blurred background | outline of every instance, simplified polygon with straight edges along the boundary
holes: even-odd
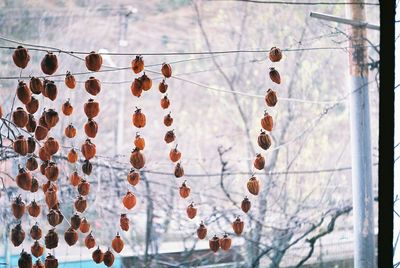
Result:
[[[91,183],[87,209],[83,214],[92,225],[92,234],[104,252],[118,231],[126,245],[121,254],[116,254],[115,267],[352,267],[353,242],[350,129],[349,124],[348,37],[345,25],[310,18],[309,12],[319,12],[346,18],[346,5],[295,5],[248,3],[241,1],[191,1],[187,0],[109,1],[77,0],[19,1],[1,0],[0,5],[0,46],[17,47],[13,41],[71,51],[132,54],[128,55],[103,55],[103,72],[89,74],[82,59],[86,55],[58,53],[59,67],[53,80],[58,88],[58,98],[54,101],[39,96],[40,107],[35,116],[38,120],[44,107],[59,110],[60,122],[50,133],[63,145],[55,159],[61,171],[58,182],[61,211],[68,220],[74,213],[74,201],[78,193],[69,183],[68,177],[75,169]],[[0,214],[0,262],[16,265],[22,247],[28,252],[33,242],[29,236],[29,230],[36,221],[45,233],[50,229],[42,190],[35,193],[22,192],[13,181],[18,172],[18,164],[24,165],[27,157],[16,157],[10,149],[7,129],[2,128]],[[73,166],[64,159],[71,147],[79,149],[86,138],[83,128],[86,120],[82,107],[91,96],[85,91],[84,82],[92,75],[101,81],[101,92],[95,98],[100,104],[100,113],[96,120],[100,130],[93,140],[97,147],[97,155],[93,161],[93,173],[89,176],[83,175],[80,162]],[[11,111],[18,79],[29,82],[29,76],[43,76],[39,63],[47,52],[30,50],[31,61],[22,72],[12,63],[12,49],[0,49],[1,77],[10,79],[0,79],[0,103],[5,117]],[[368,82],[370,99],[374,197],[377,196],[378,129],[378,98],[379,76],[373,64],[379,60],[379,31],[368,31],[370,66]],[[126,177],[131,167],[129,159],[137,129],[131,124],[135,107],[140,107],[147,118],[147,125],[138,131],[146,141],[146,164],[141,173],[141,181],[135,188],[128,183]],[[69,225],[66,220],[56,228],[60,237],[60,246],[50,252],[57,257],[61,267],[97,267],[91,259],[92,250],[88,250],[83,243],[86,234],[79,234],[79,243],[69,248],[62,237]],[[42,206],[42,214],[36,219],[26,215],[22,218],[22,226],[27,235],[23,245],[14,248],[8,235],[17,222],[12,216],[10,203],[19,193],[27,205],[34,199]],[[139,98],[132,95],[130,85],[137,76],[129,67],[136,54],[143,55],[146,73],[153,81],[153,87]],[[273,116],[272,146],[266,152],[256,145],[264,110]],[[160,71],[163,61],[171,64],[174,77],[167,79],[170,107],[164,111],[159,105],[163,95],[157,90],[162,78]],[[232,237],[231,251],[214,253],[209,250],[208,240],[215,234],[221,237],[225,232]],[[183,178],[174,178],[174,165],[169,159],[169,151],[177,145],[182,154]],[[261,184],[260,193],[256,198],[248,193],[245,183],[255,173]],[[137,206],[129,211],[124,208],[121,201],[128,189],[137,196]],[[379,6],[366,6],[367,22],[379,25]],[[266,106],[264,96],[269,87],[277,91],[278,103],[272,108]],[[275,64],[269,60],[267,51],[274,46],[283,49],[283,59]],[[245,222],[245,229],[241,236],[235,236],[231,224],[238,215]],[[77,87],[72,90],[63,85],[66,71],[76,74]],[[258,172],[252,166],[257,153],[262,153],[266,160],[266,169]],[[132,225],[128,232],[121,231],[119,221],[120,213],[127,213]],[[269,80],[269,67],[275,67],[280,73],[283,82],[278,85]],[[61,106],[69,98],[75,112],[69,118],[61,114]],[[207,240],[199,240],[195,232],[202,220],[208,228]],[[185,179],[191,188],[191,195],[186,199],[179,197],[179,188]],[[79,131],[74,139],[65,138],[64,129],[71,122]],[[192,54],[185,52],[234,51],[238,50],[264,51],[247,53]],[[187,219],[186,208],[191,202],[198,208],[197,215],[193,220]],[[173,128],[177,139],[171,144],[164,143],[164,133]],[[246,195],[253,205],[247,214],[241,211],[240,204]],[[163,118],[169,111],[174,119],[172,127],[164,127]],[[33,173],[41,184],[47,180],[38,170]],[[23,105],[17,98],[14,108]]]

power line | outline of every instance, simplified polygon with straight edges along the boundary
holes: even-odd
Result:
[[[318,5],[360,5],[360,3],[358,2],[333,2],[321,1],[315,2],[289,1],[285,1],[257,0],[208,0],[206,1],[213,2],[244,2],[248,3],[265,4],[272,4],[293,5],[309,5],[313,6]],[[372,6],[379,6],[379,3],[376,3],[368,2],[366,3],[361,4],[367,6],[369,5]]]

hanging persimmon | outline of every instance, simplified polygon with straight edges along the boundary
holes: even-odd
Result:
[[[58,67],[58,61],[57,56],[52,53],[53,52],[48,52],[44,57],[41,62],[41,68],[44,74],[51,75],[55,73]]]
[[[124,246],[124,243],[120,236],[118,232],[117,233],[115,237],[112,241],[112,247],[115,252],[119,253],[123,250]]]
[[[219,239],[215,234],[209,241],[209,246],[211,250],[215,253],[219,250],[220,246]]]
[[[37,259],[34,265],[33,264],[33,268],[46,268],[44,264],[42,263],[40,259]]]
[[[50,81],[48,80],[45,78],[44,77],[43,83],[43,87],[41,92],[43,96],[47,98],[48,96],[46,93],[45,86],[46,88],[46,84]]]
[[[136,107],[135,113],[133,114],[132,119],[133,125],[138,128],[141,128],[145,126],[146,124],[146,116],[141,111],[141,109]]]
[[[68,71],[67,71],[64,81],[65,84],[68,88],[73,89],[76,87],[76,80],[74,76]]]
[[[163,121],[165,126],[169,127],[170,126],[171,126],[173,122],[173,118],[171,116],[171,112],[170,112],[165,116],[164,117],[164,121]]]
[[[269,73],[270,79],[274,82],[278,84],[282,83],[281,82],[281,78],[279,73],[275,68],[271,67]]]
[[[59,220],[57,225],[62,223],[64,219],[64,217],[59,209],[59,203],[57,203],[52,209],[56,210],[55,211],[58,215]]]
[[[179,189],[179,193],[182,198],[187,198],[190,194],[191,189],[186,183],[186,179],[182,184]]]
[[[94,77],[89,77],[89,79],[85,81],[85,88],[88,93],[95,96],[100,93],[101,89],[101,84],[99,80]]]
[[[39,125],[38,125],[35,130],[35,138],[40,141],[45,139],[46,138],[48,133],[48,129],[46,127]]]
[[[40,171],[42,175],[45,175],[45,169],[48,165],[49,161],[47,160],[45,161],[43,161],[40,166]],[[40,153],[40,150],[39,151]]]
[[[268,134],[261,130],[260,135],[258,137],[258,141],[257,139],[258,144],[262,149],[267,150],[271,145],[271,139]]]
[[[164,137],[164,140],[167,144],[173,142],[175,139],[175,135],[174,130],[170,130],[168,131],[167,131]]]
[[[109,248],[104,254],[103,261],[103,262],[107,267],[111,267],[113,265],[114,261],[114,259],[115,259],[113,254]]]
[[[12,115],[13,123],[18,127],[22,128],[26,126],[28,122],[28,115],[25,110],[21,107],[18,107],[13,113]]]
[[[82,179],[82,177],[80,177],[77,171],[74,171],[74,173],[73,171],[69,177],[70,183],[72,186],[78,186],[80,183]]]
[[[60,223],[60,220],[59,215],[54,209],[50,209],[49,213],[47,215],[47,219],[49,224],[54,227]]]
[[[85,160],[83,165],[82,166],[82,170],[84,174],[89,175],[91,174],[93,166],[90,162],[89,160]]]
[[[272,131],[273,127],[273,119],[271,115],[266,111],[264,112],[264,116],[261,120],[261,124],[262,128],[268,131]]]
[[[141,82],[141,86],[142,90],[146,91],[150,89],[151,89],[152,85],[152,81],[144,72],[143,74],[140,78]]]
[[[163,109],[167,109],[170,105],[170,101],[167,96],[167,94],[160,100],[160,104]]]
[[[175,177],[179,178],[183,176],[184,174],[184,170],[181,164],[182,163],[177,163],[174,169],[174,173]]]
[[[51,158],[51,156],[47,151],[45,147],[41,147],[40,149],[39,147],[39,153],[38,151],[39,157],[42,161],[49,161]],[[46,166],[44,168],[48,166],[46,164]]]
[[[37,169],[38,167],[38,163],[35,156],[32,156],[28,158],[26,162],[26,167],[29,171],[33,171]]]
[[[49,98],[49,99],[53,101],[57,98],[58,92],[57,86],[55,85],[54,81],[50,81],[50,80],[46,82],[44,88],[45,93],[44,95]]]
[[[54,228],[49,230],[45,237],[45,242],[46,248],[51,249],[56,248],[58,245],[59,237],[58,239],[58,234],[56,233]],[[47,261],[47,258],[46,259]],[[47,265],[46,266],[47,268]]]
[[[269,55],[269,59],[273,62],[279,62],[282,58],[282,53],[280,49],[276,47],[272,47],[270,50]]]
[[[206,237],[207,233],[207,229],[203,221],[202,220],[199,226],[196,231],[197,235],[198,238],[200,239],[204,239]]]
[[[140,179],[140,173],[135,171],[134,169],[131,169],[128,174],[127,176],[127,180],[131,185],[135,186],[139,183]]]
[[[58,261],[50,252],[49,255],[46,257],[45,262],[45,268],[57,268],[58,266]]]
[[[35,200],[33,200],[28,206],[28,212],[31,217],[38,217],[40,215],[41,209],[39,205],[37,204]]]
[[[88,182],[84,179],[82,179],[78,186],[78,191],[80,195],[85,196],[89,194],[90,188],[90,183]]]
[[[79,229],[82,233],[86,233],[89,232],[90,228],[90,225],[86,218],[84,217],[81,221],[79,228]]]
[[[20,68],[25,69],[28,64],[30,60],[30,56],[27,49],[22,46],[18,46],[14,51],[12,57],[15,65]]]
[[[94,252],[93,250],[92,257],[93,261],[98,264],[103,262],[104,255],[102,251],[100,249],[98,245],[98,247]]]
[[[237,235],[239,235],[243,232],[244,226],[244,222],[240,219],[239,215],[233,223],[232,222],[232,227],[234,231]]]
[[[125,196],[124,196],[122,201],[124,206],[129,210],[133,208],[136,204],[136,197],[133,193],[128,190]]]
[[[64,115],[68,116],[72,114],[73,112],[73,107],[70,102],[68,98],[67,100],[62,106],[62,111]]]
[[[76,212],[70,219],[70,224],[71,228],[76,229],[78,229],[79,228],[81,223],[81,219],[79,215]]]
[[[71,124],[73,123],[71,123],[65,128],[64,132],[65,136],[69,138],[73,138],[75,137],[77,132],[76,128]]]
[[[96,72],[100,70],[103,62],[102,56],[94,51],[91,51],[90,54],[85,57],[85,63],[88,70]]]
[[[12,227],[11,234],[11,240],[14,246],[15,247],[19,247],[17,246],[21,245],[25,238],[25,233],[23,229],[22,228],[21,223],[18,223],[13,229]]]
[[[137,55],[131,62],[131,66],[134,73],[137,74],[144,70],[144,61],[142,57],[143,56]]]
[[[258,195],[259,191],[259,180],[254,176],[250,178],[247,183],[247,188],[250,193],[254,195]]]
[[[48,180],[52,181],[56,181],[58,179],[59,173],[59,169],[56,164],[57,163],[50,161],[52,162],[49,162],[47,167],[45,169],[45,175]]]
[[[31,185],[30,192],[34,193],[38,191],[39,187],[39,183],[35,177],[33,175],[32,177],[32,181]]]
[[[133,96],[140,97],[142,93],[143,89],[142,88],[142,82],[140,78],[135,78],[131,85],[131,92]]]
[[[219,240],[220,246],[222,250],[226,251],[230,249],[232,243],[232,239],[230,238],[228,234],[225,233],[221,239]]]
[[[100,112],[99,103],[93,100],[94,99],[89,99],[84,105],[84,111],[86,115],[89,119],[91,119],[97,116],[99,113]]]
[[[85,197],[79,196],[78,196],[74,203],[74,206],[77,211],[82,213],[86,210],[87,206],[87,201],[83,198]]]
[[[137,131],[134,142],[135,147],[139,149],[140,150],[144,150],[145,146],[145,139],[143,137],[142,138],[138,132]]]
[[[20,219],[24,215],[26,206],[25,207],[25,203],[22,200],[20,195],[18,195],[15,200],[13,200],[11,207],[12,208],[12,212],[15,218]]]
[[[181,153],[177,148],[178,145],[176,145],[175,148],[171,149],[169,156],[171,161],[174,162],[175,162],[179,161],[181,157]]]
[[[34,152],[36,148],[36,143],[33,137],[28,137],[27,141],[28,147],[28,148],[27,152],[31,154],[34,153]]]
[[[16,94],[18,98],[22,103],[26,105],[27,104],[31,101],[31,96],[32,94],[28,87],[24,81],[19,81],[16,92]]]
[[[28,151],[28,143],[26,138],[22,135],[19,135],[13,142],[13,150],[17,153],[23,156],[27,155]]]
[[[52,187],[50,187],[46,190],[45,195],[45,201],[49,209],[55,206],[58,202],[57,194],[56,190]]]
[[[196,216],[197,212],[197,208],[194,207],[194,203],[192,201],[187,208],[186,211],[187,215],[189,219],[193,219]]]
[[[98,130],[98,124],[92,119],[87,119],[89,120],[85,123],[84,128],[85,134],[90,138],[95,138],[97,134]]]
[[[30,89],[33,94],[41,94],[44,89],[44,87],[42,81],[41,82],[40,78],[35,77],[31,77],[30,81],[29,86]]]
[[[128,219],[127,214],[121,214],[120,219],[120,226],[122,230],[127,231],[129,230],[129,217]]]
[[[165,81],[165,79],[163,79],[159,84],[159,91],[164,94],[168,89],[168,85]]]
[[[42,189],[45,195],[48,189],[52,189],[55,193],[56,191],[57,193],[58,189],[57,185],[56,185],[52,182],[48,180],[48,181],[42,184]]]
[[[269,89],[268,88],[267,93],[265,97],[265,101],[268,106],[273,107],[275,106],[278,100],[277,101],[277,96],[275,91],[271,89]]]
[[[96,145],[92,143],[90,139],[86,139],[86,141],[82,144],[81,149],[81,151],[86,160],[89,160],[93,158],[96,154]]]
[[[40,227],[39,227],[37,222],[31,227],[30,231],[30,235],[33,240],[37,240],[41,239],[42,235],[42,231]]]
[[[172,73],[172,69],[170,65],[171,64],[163,63],[162,66],[161,71],[164,76],[164,77],[169,78],[171,77]]]
[[[34,133],[36,129],[37,125],[37,123],[33,115],[32,114],[28,114],[28,122],[26,126],[25,126],[27,131],[31,133]]]
[[[251,206],[251,203],[247,196],[242,200],[241,205],[241,207],[242,211],[246,213],[250,210]]]
[[[257,154],[253,164],[256,169],[260,170],[264,169],[265,165],[265,159],[261,154]]]
[[[21,268],[31,268],[32,266],[32,256],[28,253],[23,250],[25,249],[22,249],[22,251],[18,260],[18,267]]]
[[[54,109],[50,109],[45,112],[45,117],[44,115],[45,122],[48,128],[49,129],[53,127],[58,123],[59,119],[58,112],[57,113]]]
[[[78,239],[78,233],[71,227],[66,230],[64,234],[64,238],[68,245],[70,246],[75,245]]]
[[[43,255],[44,251],[44,247],[37,241],[35,241],[33,245],[31,247],[31,251],[32,255],[36,257],[37,258]],[[29,266],[24,266],[27,267]],[[19,267],[21,267],[20,265]],[[30,265],[29,267],[31,267]]]
[[[52,155],[56,154],[58,152],[59,148],[59,144],[57,140],[52,137],[50,137],[45,141],[44,146],[44,147],[49,154]]]
[[[32,114],[36,113],[39,107],[39,103],[38,99],[36,99],[33,95],[30,100],[25,106],[26,109],[28,113]]]
[[[130,161],[131,164],[134,168],[139,169],[140,169],[144,167],[145,163],[145,158],[143,154],[142,154],[138,148],[136,148],[131,152]]]
[[[84,242],[85,246],[89,249],[93,248],[96,244],[95,238],[93,236],[91,231],[85,238]]]
[[[32,183],[32,177],[31,173],[24,168],[20,167],[19,166],[19,170],[15,180],[18,187],[19,187],[24,190],[29,191],[30,191]]]
[[[68,162],[72,163],[76,163],[78,160],[78,155],[77,151],[73,148],[69,150],[67,157]]]

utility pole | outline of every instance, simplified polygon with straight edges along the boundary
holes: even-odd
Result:
[[[119,154],[123,151],[124,129],[124,121],[125,95],[126,89],[122,88],[121,90],[116,90],[116,94],[117,116],[116,133],[115,137],[116,141],[115,142],[115,155]],[[118,52],[123,52],[123,48],[128,47],[128,42],[126,38],[127,36],[127,31],[128,27],[129,17],[137,12],[137,9],[130,6],[121,5],[119,13],[119,38],[118,42],[119,46]],[[126,77],[126,72],[120,72],[120,78],[119,76],[120,81],[125,81]]]
[[[350,38],[349,68],[350,74],[350,117],[351,131],[352,173],[353,213],[354,237],[354,267],[359,268],[371,268],[376,267],[375,258],[374,228],[373,197],[372,181],[371,146],[370,114],[369,105],[368,74],[368,56],[365,26],[350,26],[348,31]],[[365,21],[366,19],[364,0],[357,0],[361,5],[347,5],[346,11],[352,20],[359,21]]]
[[[336,18],[332,16],[312,16],[321,19],[350,25],[348,29],[348,33],[350,46],[349,53],[350,92],[350,120],[351,142],[352,168],[353,221],[354,229],[354,268],[372,268],[376,267],[375,256],[373,198],[372,179],[370,119],[369,101],[368,80],[368,56],[366,34],[366,28],[375,30],[379,30],[379,26],[373,26],[365,21],[366,19],[364,0],[348,0],[349,3],[346,7],[346,12],[349,19]]]

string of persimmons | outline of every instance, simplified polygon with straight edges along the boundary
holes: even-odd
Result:
[[[52,157],[60,150],[60,143],[50,134],[59,121],[58,109],[44,107],[41,115],[36,119],[34,114],[39,110],[39,102],[35,95],[42,95],[52,101],[57,100],[58,88],[54,82],[45,78],[31,77],[29,83],[19,80],[15,95],[26,108],[18,107],[10,112],[10,120],[16,127],[25,131],[29,136],[19,135],[12,141],[14,151],[25,158],[25,166],[19,165],[19,170],[15,180],[18,187],[25,191],[33,193],[39,191],[39,182],[33,173],[38,169],[48,180],[41,185],[48,210],[47,220],[52,227],[44,237],[45,247],[38,242],[42,237],[42,230],[37,223],[30,228],[30,236],[35,241],[31,247],[31,254],[22,249],[18,263],[20,267],[44,267],[49,268],[58,267],[58,259],[49,253],[43,265],[40,259],[46,249],[57,248],[59,239],[55,227],[64,220],[57,194],[57,181],[61,171]],[[70,184],[77,189],[78,195],[74,202],[75,212],[69,222],[70,227],[64,232],[64,239],[69,246],[75,245],[78,240],[78,230],[86,235],[84,243],[89,250],[96,246],[96,241],[92,233],[91,225],[83,215],[88,206],[87,197],[90,191],[90,182],[85,178],[91,174],[93,167],[91,161],[96,155],[96,145],[90,140],[96,137],[98,130],[98,123],[94,120],[100,114],[100,104],[93,98],[101,92],[101,81],[92,76],[85,83],[85,89],[92,97],[84,105],[84,113],[88,117],[83,129],[87,137],[80,149],[84,161],[81,167],[83,175],[79,174],[77,167],[79,157],[78,150],[72,146],[67,155],[68,162],[74,165],[74,170],[69,176]],[[137,132],[134,142],[135,148],[131,151],[130,160],[132,168],[127,175],[127,182],[134,187],[141,181],[140,171],[145,165],[146,161],[143,152],[145,148],[145,139]],[[143,58],[138,55],[131,62],[133,73],[140,75],[133,80],[131,87],[132,95],[138,97],[152,88],[152,80],[144,73],[145,64]],[[99,246],[91,253],[94,262],[112,266],[115,258],[111,248],[119,254],[124,248],[124,242],[118,232],[107,251],[102,252]],[[26,210],[31,217],[37,218],[41,213],[41,206],[33,199],[27,206],[19,194],[11,203],[13,215],[16,219],[21,220]],[[273,128],[273,118],[266,110],[261,120],[262,129],[257,140],[259,146],[265,151],[271,147],[271,138],[265,131],[271,132]],[[169,109],[170,101],[166,93],[168,89],[167,79],[172,76],[171,64],[163,63],[161,69],[164,78],[158,85],[159,92],[164,94],[160,101],[162,109]],[[58,57],[49,51],[41,60],[41,71],[48,76],[54,74],[58,68]],[[226,232],[221,238],[215,235],[209,240],[209,247],[214,253],[220,249],[229,250],[233,241]],[[19,45],[14,51],[12,58],[16,66],[22,69],[26,68],[30,60],[28,49]],[[85,63],[88,70],[94,72],[100,71],[103,61],[101,54],[92,51],[85,58]],[[175,178],[184,177],[184,170],[180,161],[182,153],[178,150],[177,145],[170,150],[169,158],[175,164],[174,171]],[[16,248],[25,240],[25,233],[20,222],[11,231],[11,241]],[[146,127],[146,116],[138,106],[132,116],[132,124],[139,129]],[[136,196],[128,189],[121,202],[127,210],[133,209],[137,203]],[[247,190],[256,197],[260,190],[260,181],[253,175],[247,182]],[[264,99],[268,107],[274,107],[278,101],[275,90],[268,89]],[[232,223],[233,232],[238,235],[242,234],[244,227],[244,221],[238,216]],[[71,90],[75,89],[77,84],[74,75],[67,71],[65,78],[65,86]],[[282,51],[274,46],[269,53],[269,59],[273,62],[281,61]],[[130,223],[126,213],[121,213],[120,218],[120,228],[125,232],[129,230]],[[64,116],[71,116],[74,109],[69,99],[62,105],[61,110]],[[71,140],[75,138],[77,130],[71,122],[64,130],[65,136]],[[180,197],[186,198],[190,195],[191,189],[185,180],[179,188]],[[265,159],[261,154],[257,154],[253,166],[259,170],[265,169]],[[274,83],[281,84],[280,72],[271,67],[268,75]],[[202,220],[196,232],[199,239],[205,239],[207,235],[207,227]],[[187,207],[186,212],[189,219],[194,219],[198,213],[195,205],[192,201]],[[168,145],[176,140],[174,130],[168,129],[163,139]],[[241,203],[241,210],[246,213],[251,209],[251,201],[246,196]],[[166,127],[172,127],[173,119],[170,112],[163,117],[163,122]],[[0,119],[5,120],[0,105]],[[32,256],[38,258],[33,265]],[[42,161],[39,166],[37,158]],[[35,145],[39,145],[38,151]]]

